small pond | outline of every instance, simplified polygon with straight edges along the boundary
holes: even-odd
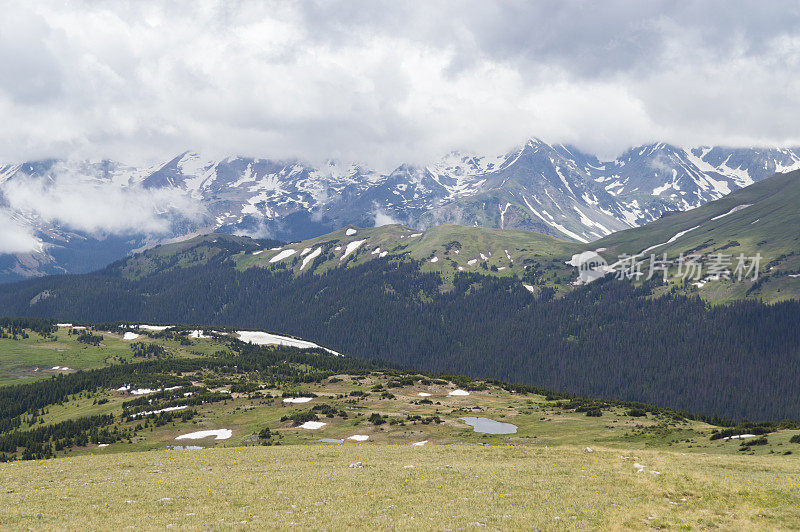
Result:
[[[318,440],[323,443],[338,444],[344,443],[344,439],[324,438]]]
[[[473,427],[474,432],[490,434],[513,434],[517,432],[517,426],[513,424],[500,422],[488,418],[480,417],[462,417],[461,420]]]
[[[172,449],[175,450],[200,450],[204,448],[200,446],[196,446],[188,445],[186,446],[173,446]]]

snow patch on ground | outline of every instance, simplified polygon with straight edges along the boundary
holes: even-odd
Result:
[[[149,393],[161,392],[161,388],[159,388],[155,390],[151,390],[150,388],[138,388],[134,390],[131,390],[131,395],[146,395]]]
[[[436,256],[435,256],[429,260],[431,261],[429,262],[434,263],[438,262],[439,258]]]
[[[756,437],[756,435],[750,434],[742,434],[740,435],[734,435],[729,437],[725,437],[724,440],[736,439],[740,439],[751,438]]]
[[[753,204],[744,204],[736,206],[729,211],[721,215],[711,218],[711,220],[717,220],[740,211],[752,205]]]
[[[430,397],[431,395],[430,393],[424,392],[420,392],[419,391],[418,396],[423,397]]]
[[[653,189],[652,194],[654,196],[658,196],[665,191],[670,188],[673,188],[673,183],[667,183],[662,186],[657,187]]]
[[[125,332],[123,336],[123,340],[130,341],[130,340],[134,340],[140,337],[140,335],[132,332]]]
[[[353,235],[357,234],[357,230],[352,228],[348,228],[345,233],[347,237],[348,236],[353,236]]]
[[[323,248],[319,247],[312,252],[308,255],[304,257],[300,269],[301,271],[310,263],[317,257],[321,254]]]
[[[316,430],[320,429],[326,425],[328,423],[316,421],[307,421],[299,426],[299,428],[303,429],[312,430]]]
[[[302,348],[321,348],[334,355],[339,355],[341,354],[309,341],[292,338],[259,331],[237,331],[236,333],[241,341],[258,345],[281,345]]]
[[[222,440],[229,439],[232,435],[232,430],[228,429],[217,429],[215,430],[209,430],[199,431],[182,435],[175,438],[177,440],[189,439],[196,440],[214,436],[216,440]]]
[[[451,391],[447,394],[450,396],[466,396],[470,395],[469,392],[468,392],[464,390],[459,389]]]
[[[269,260],[270,263],[275,263],[282,260],[287,258],[295,254],[297,250],[291,249],[287,249],[280,252]]]
[[[425,441],[421,441],[413,443],[412,442],[412,446],[423,446],[427,444],[428,442],[428,440],[423,440]]]
[[[173,386],[173,387],[153,389],[147,388],[141,388],[130,391],[130,395],[144,395],[164,391],[171,391],[179,388],[182,386]],[[118,389],[118,391],[123,391],[130,390],[130,386],[126,386],[128,387],[123,387]]]
[[[361,240],[358,240],[348,243],[346,247],[345,251],[339,261],[346,259],[345,258],[361,246],[367,240],[365,239]]]
[[[131,417],[148,416],[146,415],[157,414],[164,412],[168,412],[182,410],[188,408],[187,405],[183,405],[179,406],[169,407],[157,410],[151,411],[147,411],[138,413],[131,415]]]
[[[289,398],[284,398],[282,402],[286,403],[298,404],[310,402],[313,398],[309,397],[291,397]]]
[[[700,227],[699,225],[689,229],[679,232],[672,237],[667,241],[650,247],[643,250],[640,254],[644,254],[657,248],[674,242],[679,238],[688,233]]]
[[[349,436],[347,439],[361,442],[366,441],[369,439],[369,435],[352,435],[354,436]]]

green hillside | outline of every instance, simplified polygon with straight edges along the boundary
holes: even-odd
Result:
[[[681,254],[697,254],[707,257],[720,253],[732,256],[734,269],[739,254],[749,257],[761,253],[760,283],[715,281],[702,283],[698,291],[690,285],[689,289],[708,299],[717,301],[748,297],[772,301],[800,298],[800,171],[786,174],[779,174],[693,210],[673,214],[645,226],[616,233],[593,243],[585,249],[602,249],[601,254],[613,263],[620,254],[667,254],[668,259],[675,259]]]
[[[224,234],[209,234],[195,237],[176,243],[160,245],[108,266],[107,271],[127,279],[139,279],[157,272],[161,273],[183,268],[208,264],[211,261],[223,261],[233,255],[261,249],[265,246],[277,245],[279,242],[268,240],[255,240],[250,238]]]
[[[262,249],[237,255],[235,259],[238,268],[260,267],[281,270],[290,270],[297,274],[308,272],[319,274],[334,268],[352,266],[379,259],[412,259],[420,262],[422,271],[440,273],[450,280],[457,272],[476,272],[489,275],[525,277],[526,269],[534,268],[550,272],[565,281],[569,269],[563,261],[581,249],[578,245],[538,233],[452,225],[436,226],[425,231],[411,229],[396,224],[373,228],[361,228],[349,226],[333,233],[305,241],[269,249]]]

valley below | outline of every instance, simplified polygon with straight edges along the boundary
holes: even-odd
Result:
[[[472,527],[561,529],[682,527],[791,528],[798,518],[800,423],[731,421],[639,403],[591,398],[488,379],[415,371],[331,353],[320,347],[300,348],[283,344],[301,341],[283,336],[223,329],[115,324],[54,324],[45,320],[6,320],[0,345],[1,463],[0,521],[10,528],[202,528],[468,528]],[[263,345],[243,343],[240,338],[261,338]]]

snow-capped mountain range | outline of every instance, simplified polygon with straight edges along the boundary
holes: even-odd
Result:
[[[772,148],[679,147],[660,143],[633,148],[609,162],[571,147],[531,139],[510,153],[494,156],[453,153],[428,166],[402,165],[389,173],[380,173],[361,165],[328,164],[317,168],[299,161],[230,157],[213,162],[189,151],[153,168],[136,168],[110,161],[73,163],[51,160],[0,166],[0,211],[35,237],[38,246],[26,253],[0,255],[0,281],[58,272],[82,272],[97,268],[132,251],[161,241],[214,230],[287,240],[298,240],[324,234],[348,224],[367,226],[395,222],[422,228],[444,223],[531,230],[586,243],[616,231],[644,224],[671,212],[693,208],[776,173],[800,169],[800,149]],[[21,202],[18,183],[35,183],[44,197],[65,180],[100,194],[97,207],[103,207],[107,196],[135,203],[129,224],[86,223],[77,213],[48,212],[35,201]],[[137,226],[137,215],[148,210],[147,217]]]

